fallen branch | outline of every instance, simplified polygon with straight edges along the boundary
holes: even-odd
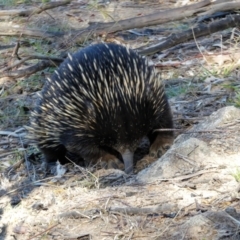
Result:
[[[182,7],[159,12],[139,17],[122,20],[117,22],[101,23],[90,23],[90,26],[84,29],[77,31],[72,31],[68,37],[65,33],[55,32],[44,32],[40,30],[36,30],[23,28],[12,28],[0,27],[0,36],[27,36],[35,38],[48,38],[61,37],[66,35],[67,38],[71,39],[71,42],[75,41],[79,41],[83,42],[87,39],[93,36],[105,35],[109,33],[143,27],[155,25],[167,22],[181,19],[192,16],[194,14],[200,11],[202,7],[210,4],[212,2],[209,0],[204,0],[204,1]],[[31,10],[25,10],[28,15],[28,11],[36,13],[39,13],[40,10],[47,9],[42,7],[37,12],[35,8]],[[64,2],[65,4],[69,2],[69,0]],[[0,15],[1,17],[1,10]]]
[[[216,12],[221,11],[238,10],[240,9],[240,1],[235,1],[237,2],[228,2],[216,4],[214,4],[208,7],[204,7],[201,9],[205,12],[198,14],[201,15],[210,15]]]
[[[163,212],[163,206],[161,205],[159,205],[155,207],[142,208],[140,207],[112,207],[108,209],[108,211],[113,212],[121,213],[129,215],[143,215],[156,214],[160,214],[165,216],[169,215]]]
[[[57,61],[48,60],[44,60],[34,65],[27,68],[22,69],[10,72],[7,72],[1,73],[1,78],[8,77],[14,78],[18,78],[31,75],[32,74],[42,70],[48,67],[54,67],[58,66],[61,62]]]
[[[16,27],[5,27],[1,26],[0,29],[0,36],[15,36],[20,37],[18,36],[25,37],[38,38],[42,39],[46,39],[58,37],[62,37],[64,34],[65,33],[57,32],[53,33],[51,32],[43,31],[39,30],[22,28]]]
[[[184,18],[189,17],[198,12],[202,11],[202,7],[211,4],[211,0],[203,0],[201,2],[185,6],[179,8],[171,9],[139,17],[122,20],[117,22],[101,23],[90,23],[91,25],[87,28],[80,30],[76,33],[74,33],[75,39],[77,41],[83,41],[86,39],[86,35],[89,37],[93,36],[104,35],[115,32],[120,31],[127,30],[135,28],[139,28],[156,25],[172,21],[179,20]],[[70,36],[73,38],[73,35]]]
[[[18,138],[23,136],[26,134],[24,133],[18,133],[18,131],[13,131],[15,132],[9,131],[0,131],[0,136],[8,136],[9,137],[10,136]]]
[[[27,9],[22,9],[8,10],[4,10],[0,11],[0,16],[21,16],[25,17],[30,16],[34,14],[38,14],[49,9],[55,8],[61,6],[71,3],[72,0],[66,0],[64,1],[59,1],[41,4],[39,7],[34,7]]]
[[[59,62],[57,65],[59,65],[59,63],[60,63],[65,59],[57,57],[53,57],[41,55],[30,55],[28,56],[16,63],[12,65],[7,67],[0,70],[0,72],[3,72],[8,71],[21,65],[25,62],[29,60],[35,59],[48,60]]]
[[[214,33],[220,31],[237,26],[238,28],[240,25],[240,15],[235,14],[237,15],[230,15],[223,19],[207,24],[202,23],[192,29],[187,30],[182,32],[172,34],[171,36],[167,38],[162,42],[153,46],[148,47],[143,50],[139,50],[139,53],[143,55],[150,55],[155,53],[166,49],[181,43],[191,40],[195,37],[199,37]]]
[[[59,217],[62,218],[68,218],[73,219],[86,218],[91,219],[91,217],[85,214],[78,211],[69,211],[71,212],[67,212],[59,214]]]

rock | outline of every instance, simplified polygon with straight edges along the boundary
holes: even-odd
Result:
[[[240,144],[240,133],[239,135],[240,127],[240,109],[230,106],[232,107],[225,107],[213,113],[202,122],[190,129],[187,134],[182,134],[178,136],[173,145],[166,154],[159,159],[146,169],[142,170],[137,176],[137,181],[145,183],[163,179],[170,179],[189,174],[196,173],[204,169],[221,168],[235,168],[239,166],[240,152],[239,154]]]

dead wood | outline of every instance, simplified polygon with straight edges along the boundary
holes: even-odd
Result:
[[[85,214],[78,211],[69,211],[71,212],[66,212],[59,214],[59,217],[62,218],[76,218],[74,219],[83,218],[91,219],[91,217]]]
[[[30,16],[36,14],[38,14],[49,9],[55,8],[57,7],[71,3],[72,0],[64,0],[66,1],[54,2],[46,3],[42,4],[38,7],[34,7],[27,9],[22,9],[8,10],[4,10],[0,11],[0,16],[21,16],[25,17]]]
[[[161,213],[161,205],[157,207],[142,208],[140,207],[113,207],[109,208],[110,213],[111,212],[114,212],[121,213],[129,215],[145,215],[157,213]]]
[[[178,214],[173,212],[174,208],[175,209],[174,205],[168,204],[164,205],[160,204],[160,205],[152,207],[144,207],[146,208],[138,207],[111,207],[107,210],[110,212],[115,213],[120,213],[130,215],[146,215],[157,214],[170,217],[174,217]],[[171,212],[171,216],[167,213],[167,212]]]
[[[18,78],[26,76],[28,76],[39,71],[43,70],[48,67],[54,67],[58,66],[61,62],[57,61],[48,60],[44,60],[32,66],[22,69],[10,72],[7,72],[1,73],[1,78],[8,77],[14,78]]]
[[[8,45],[0,46],[0,51],[4,50],[15,47],[16,44],[10,44]]]
[[[72,43],[75,35],[75,40],[73,41],[85,40],[86,36],[88,39],[90,36],[97,35],[106,34],[110,32],[116,32],[116,31],[129,29],[137,27],[142,27],[152,25],[183,18],[191,15],[199,11],[198,9],[209,4],[210,4],[210,0],[205,0],[199,3],[165,11],[160,13],[156,13],[141,17],[124,20],[118,22],[102,23],[91,24],[88,28],[69,34]],[[5,28],[0,29],[0,35],[5,36],[27,36],[39,38],[53,38],[57,36],[63,36],[63,33],[49,33],[37,30],[33,30],[22,28],[11,28],[13,29]],[[6,77],[17,78],[32,74],[38,71],[45,69],[46,67],[57,66],[59,65],[59,62],[50,61],[46,60],[39,63],[33,66],[27,68],[5,73],[2,72],[1,76],[2,78]],[[10,70],[13,67],[9,67],[4,70]],[[180,11],[183,14],[176,14]],[[64,3],[69,2],[68,0]]]
[[[233,27],[239,27],[240,25],[240,15],[235,14],[237,15],[230,15],[223,19],[207,24],[202,23],[195,27],[191,29],[181,32],[172,34],[171,36],[167,38],[162,42],[153,46],[151,46],[143,50],[140,50],[139,53],[143,55],[150,55],[174,46],[181,43],[194,39],[194,38],[203,36],[207,35]]]
[[[90,23],[90,27],[77,31],[73,31],[67,36],[63,33],[55,33],[45,32],[38,30],[34,30],[23,28],[12,28],[12,29],[1,27],[0,31],[0,35],[5,36],[28,36],[36,38],[49,38],[53,39],[57,37],[64,37],[64,42],[67,39],[71,39],[71,43],[78,41],[83,41],[87,38],[94,36],[107,34],[113,32],[135,28],[139,28],[171,21],[182,19],[182,18],[191,16],[195,13],[202,11],[202,9],[211,3],[210,0],[205,0],[200,2],[182,7],[155,13],[140,17],[128,19],[116,22],[102,23]],[[171,35],[166,41],[149,48],[139,51],[142,54],[148,55],[164,49],[169,48],[177,44],[193,39],[193,36],[198,37],[202,36],[231,27],[239,25],[240,16],[235,15],[227,17],[225,20],[221,20],[215,23],[211,23],[209,26],[205,24],[200,24],[193,29],[188,30],[181,33]],[[57,59],[45,60],[27,68],[9,72],[3,72],[4,71],[8,71],[14,67],[20,66],[20,64],[33,58],[29,57],[12,66],[3,69],[1,75],[2,78],[7,77],[16,78],[26,76],[42,70],[48,67],[58,66],[62,60]],[[36,10],[36,8],[28,10],[27,14],[39,13],[44,10],[65,4],[70,3],[70,0],[66,0],[56,4],[45,4]],[[217,4],[216,7],[221,4]],[[1,10],[0,15],[1,17]]]
[[[201,11],[201,8],[211,3],[210,0],[205,0],[198,3],[189,5],[182,7],[154,13],[140,17],[127,19],[116,22],[102,23],[101,22],[97,23],[92,22],[88,28],[82,29],[78,31],[74,31],[68,36],[72,43],[73,41],[79,41],[83,42],[90,37],[95,36],[102,35],[106,35],[109,33],[143,27],[155,25],[171,21],[182,19],[186,17],[189,17],[198,12]],[[62,37],[65,33],[42,32],[44,31],[22,28],[12,28],[0,27],[0,36],[29,36],[35,38],[47,38]],[[47,5],[45,7],[41,7],[28,10],[24,10],[24,14],[32,14],[39,13],[44,10],[51,8]],[[71,1],[67,0],[69,1],[64,1],[65,5]],[[2,13],[5,11],[0,11],[0,17]]]
[[[196,177],[200,175],[201,175],[208,173],[217,172],[220,170],[216,169],[204,169],[206,170],[201,170],[196,172],[183,175],[172,178],[168,178],[158,179],[157,183],[158,182],[165,181],[181,181]]]
[[[23,59],[20,59],[22,60],[12,65],[7,67],[0,70],[0,72],[3,72],[8,71],[21,65],[25,62],[29,60],[36,59],[46,60],[50,60],[58,62],[57,66],[58,64],[59,66],[59,62],[60,63],[65,59],[57,57],[52,57],[41,55],[29,55]],[[22,57],[24,57],[23,55]]]
[[[20,43],[18,41],[13,50],[12,57],[15,57],[20,60],[20,57],[18,55],[18,51],[20,47]]]
[[[61,223],[56,223],[58,224],[55,224],[45,230],[40,232],[41,233],[38,233],[33,236],[27,239],[30,240],[35,239],[35,238],[40,236],[43,235],[45,235],[43,234],[54,228]]]
[[[10,137],[9,136],[17,138],[23,137],[24,136],[24,132],[22,135],[20,132],[20,134],[16,131],[13,132],[9,131],[0,131],[0,136],[8,135],[6,136]]]
[[[116,22],[102,23],[90,23],[91,25],[87,28],[81,30],[74,34],[76,41],[84,41],[86,38],[86,36],[92,36],[105,35],[109,33],[137,28],[139,28],[156,25],[168,22],[182,19],[186,17],[189,17],[198,12],[202,11],[201,8],[205,6],[210,4],[212,2],[209,0],[203,0],[201,2],[174,9],[170,9],[165,11],[158,12],[140,17],[127,19]]]
[[[216,0],[213,2],[211,3],[216,5],[217,4],[229,2],[233,2],[237,0]]]
[[[26,160],[22,159],[21,160],[10,166],[5,170],[5,175],[8,176],[10,175],[10,172],[15,171],[19,168],[20,168],[20,167],[24,162]]]
[[[15,36],[19,37],[19,36],[23,37],[27,37],[45,39],[50,39],[56,37],[60,37],[64,35],[64,33],[57,32],[53,33],[54,32],[49,32],[33,29],[22,28],[14,27],[6,27],[0,26],[0,36]]]
[[[217,4],[213,4],[207,7],[203,7],[202,9],[204,12],[198,15],[210,15],[216,12],[221,11],[238,10],[240,9],[240,1],[235,1],[237,2],[226,2]]]

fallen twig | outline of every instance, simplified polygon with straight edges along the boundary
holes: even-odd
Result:
[[[35,239],[37,237],[43,234],[52,229],[61,223],[58,223],[54,225],[39,233],[27,239],[30,240]]]
[[[125,213],[123,214],[133,215],[137,215],[152,214],[156,213],[160,214],[162,211],[162,206],[160,205],[156,207],[143,208],[137,207],[111,207],[107,210],[109,211],[112,212]]]
[[[67,212],[59,214],[59,217],[62,218],[72,218],[76,219],[81,218],[86,218],[91,219],[91,217],[86,215],[87,214],[84,214],[78,211],[69,211],[71,212]]]
[[[218,172],[218,170],[216,169],[208,169],[210,170],[206,169],[208,170],[201,170],[197,172],[191,174],[187,174],[173,178],[169,178],[157,179],[157,181],[181,181],[189,179],[206,173]]]
[[[49,32],[40,30],[15,27],[6,27],[0,26],[0,36],[15,36],[20,37],[18,36],[25,37],[30,37],[34,38],[47,39],[57,37],[61,37],[65,34],[64,33],[58,32]]]
[[[46,3],[42,4],[38,7],[34,7],[27,9],[23,8],[25,9],[4,10],[1,10],[0,12],[0,16],[21,16],[25,17],[30,16],[34,14],[38,14],[49,9],[55,8],[57,7],[71,3],[72,0],[65,0],[63,1],[59,1]]]
[[[20,137],[24,136],[25,134],[26,133],[22,133],[20,134],[15,131],[14,132],[8,131],[0,131],[0,135],[5,135],[19,138]]]
[[[54,67],[58,66],[61,62],[57,61],[48,60],[44,60],[32,66],[22,69],[10,72],[7,72],[1,73],[1,78],[5,77],[18,78],[31,75],[32,74],[42,70],[48,67]]]
[[[0,70],[0,72],[3,72],[8,71],[23,64],[25,62],[29,60],[35,59],[48,60],[56,61],[60,63],[64,60],[63,58],[55,57],[46,56],[42,55],[28,55],[28,56],[16,63],[12,65],[7,67]]]

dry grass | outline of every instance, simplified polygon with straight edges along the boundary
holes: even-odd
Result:
[[[196,216],[206,208],[210,211],[224,209],[229,206],[238,207],[239,192],[235,190],[234,168],[230,173],[221,169],[216,173],[209,173],[198,178],[203,183],[165,181],[148,184],[140,184],[135,181],[135,176],[128,176],[119,170],[101,170],[95,171],[95,168],[84,169],[74,165],[70,165],[63,169],[58,168],[56,177],[47,173],[41,163],[41,156],[36,156],[37,149],[33,146],[25,151],[23,147],[22,139],[18,137],[16,130],[27,124],[29,114],[36,100],[36,92],[41,89],[45,77],[51,73],[54,69],[48,69],[33,76],[13,81],[8,79],[0,80],[0,166],[1,173],[0,180],[0,238],[5,240],[12,239],[11,234],[20,239],[154,239],[212,239],[213,233],[216,229],[203,232],[208,228],[197,229],[198,223],[191,229],[189,221]],[[162,78],[166,80],[166,88],[173,111],[176,128],[185,129],[197,123],[216,110],[227,105],[240,105],[239,96],[240,87],[239,82],[239,34],[236,29],[231,32],[217,33],[197,40],[198,48],[189,47],[187,44],[181,48],[173,51],[167,50],[165,56],[160,55],[152,61],[156,64],[164,62],[165,66],[158,67],[162,74]],[[115,2],[103,11],[94,5],[89,8],[76,8],[72,5],[58,11],[54,10],[34,17],[29,20],[13,19],[12,24],[17,24],[50,30],[58,29],[67,31],[86,26],[88,21],[103,21],[110,17],[115,19],[124,18],[143,13],[147,13],[154,10],[156,6],[149,7],[149,3],[139,3],[147,7],[127,10],[119,7],[124,1],[120,1],[119,6]],[[23,53],[29,52],[33,53],[57,55],[61,52],[73,51],[80,46],[60,42],[55,45],[42,40],[21,39],[26,41],[21,49]],[[146,37],[136,37],[130,41],[126,41],[120,34],[114,41],[131,45],[134,49],[146,42]],[[5,67],[13,61],[11,57],[11,50],[1,51],[0,67]],[[222,186],[229,190],[223,193],[214,191],[220,187],[211,179],[220,179]],[[15,43],[19,38],[0,37],[1,41],[7,44]],[[164,37],[164,33],[157,36],[149,36],[148,41],[153,43]],[[170,23],[164,26],[169,32],[175,25]],[[161,6],[165,8],[172,7],[164,0]],[[152,162],[150,158],[146,157],[144,167]],[[197,194],[198,203],[193,200],[193,194]],[[8,131],[12,134],[6,134],[1,131]],[[209,184],[214,190],[208,189]],[[207,185],[203,180],[208,180]],[[201,238],[196,236],[197,232]]]

